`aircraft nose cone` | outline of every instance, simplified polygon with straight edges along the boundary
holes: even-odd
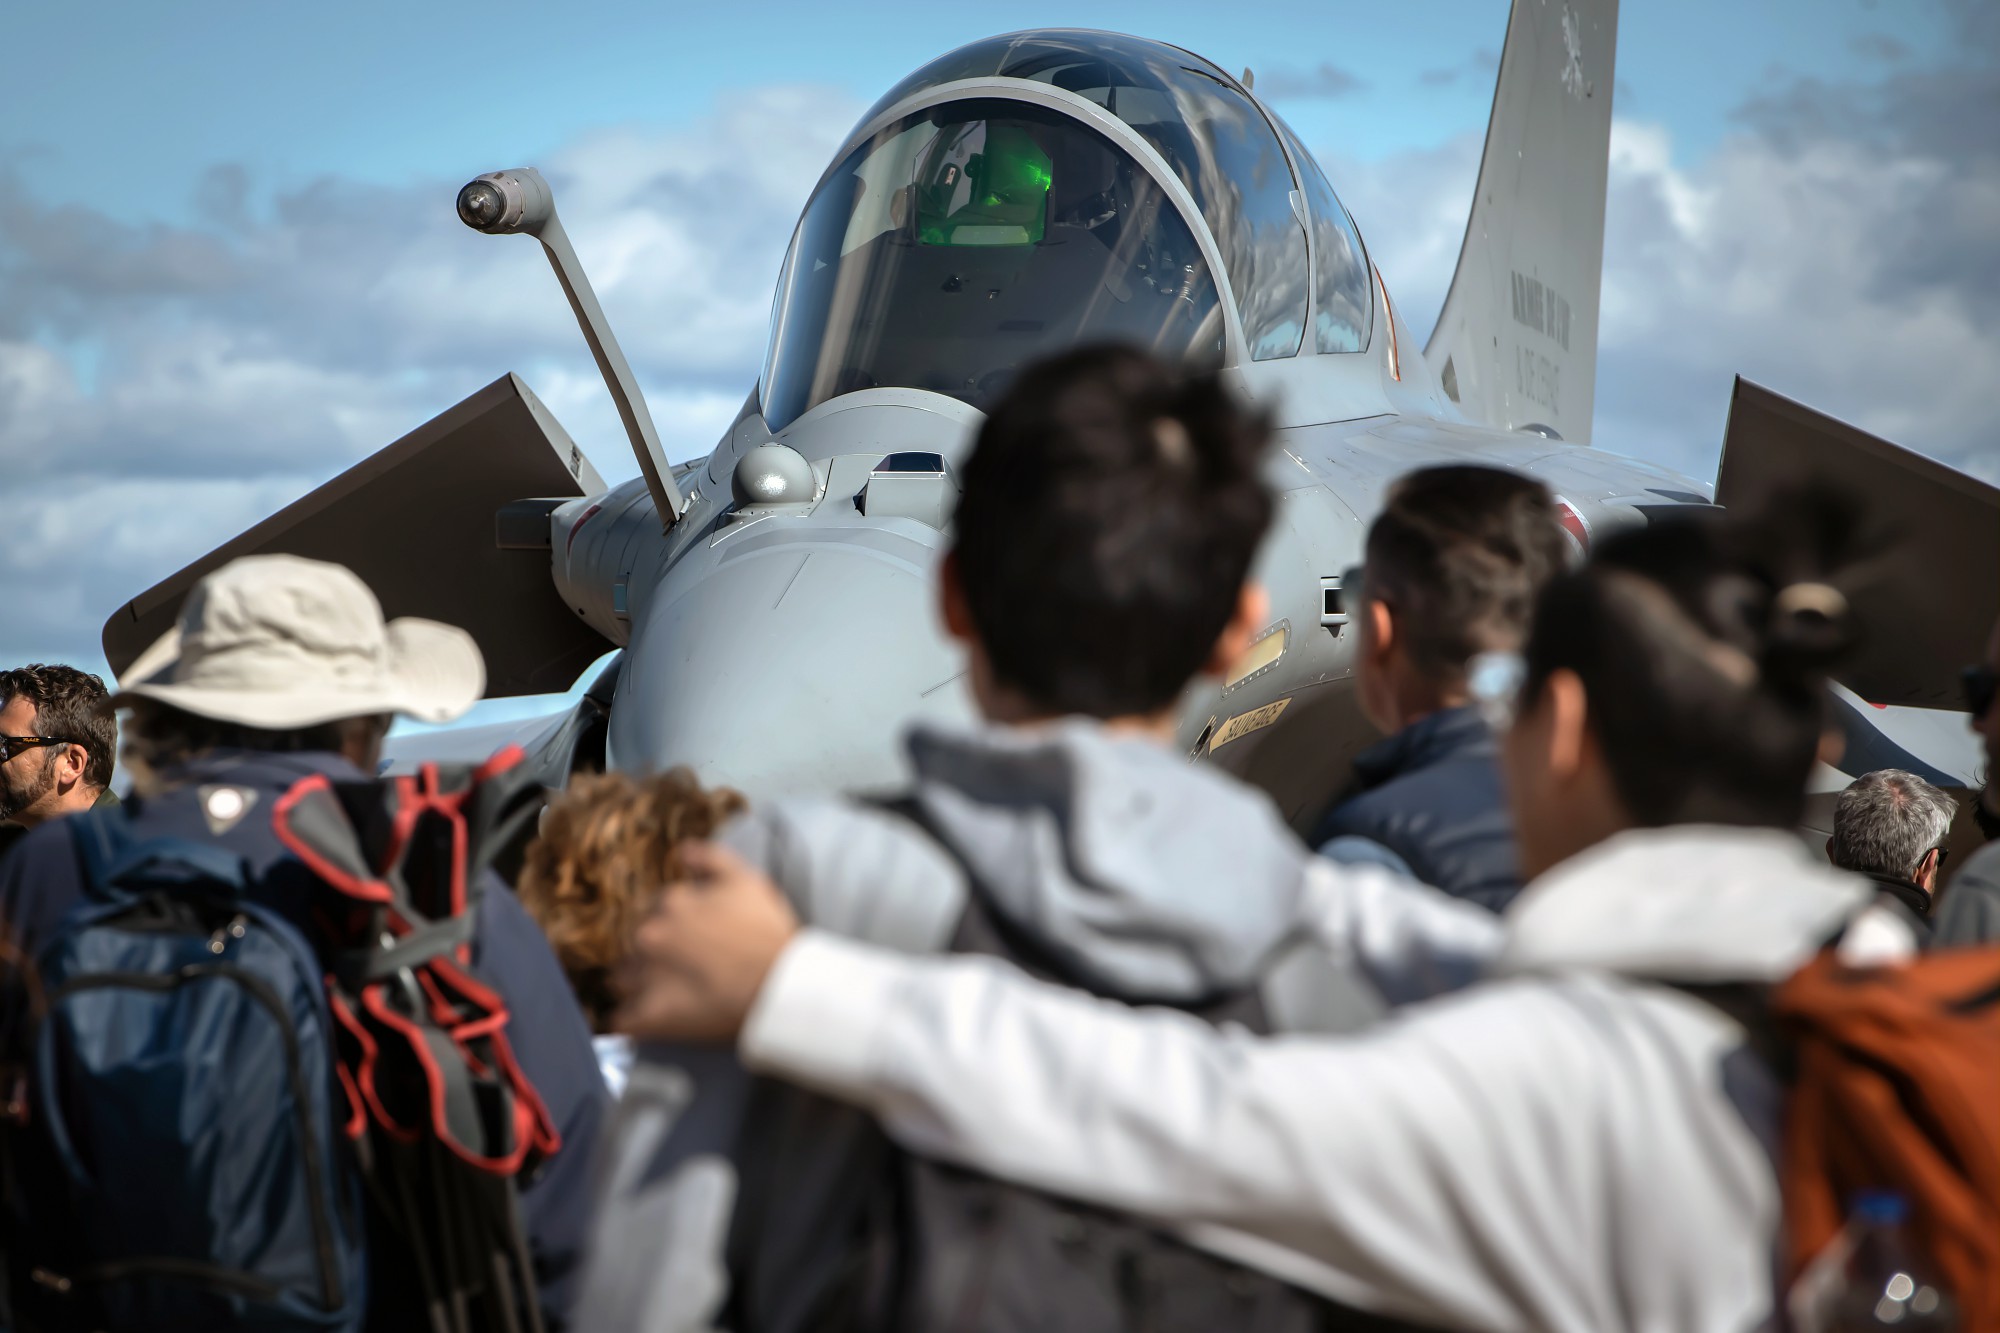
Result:
[[[614,767],[649,771],[685,764],[705,782],[731,785],[754,797],[801,791],[888,790],[905,779],[900,735],[911,718],[970,719],[961,652],[946,641],[935,613],[929,551],[912,543],[856,543],[806,539],[742,548],[688,583],[662,585],[635,625],[628,661],[647,663],[646,674],[621,677],[611,713],[609,756]]]

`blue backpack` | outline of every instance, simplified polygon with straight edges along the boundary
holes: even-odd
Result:
[[[342,1100],[321,966],[301,933],[285,919],[245,899],[246,866],[217,847],[180,839],[137,840],[116,811],[72,817],[90,890],[35,960],[41,1003],[33,1019],[29,1151],[17,1155],[18,1236],[27,1238],[26,1290],[16,1291],[17,1313],[33,1326],[159,1333],[232,1330],[284,1333],[359,1331],[367,1303],[359,1178],[341,1130]]]

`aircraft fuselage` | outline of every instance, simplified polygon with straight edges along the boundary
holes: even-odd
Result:
[[[612,704],[607,756],[614,766],[649,768],[679,764],[753,792],[886,789],[899,779],[899,734],[913,719],[969,719],[962,651],[947,641],[935,609],[934,570],[951,539],[922,501],[925,486],[951,493],[980,415],[953,399],[911,390],[873,390],[832,399],[772,438],[751,406],[715,454],[678,470],[688,507],[664,537],[643,482],[570,503],[553,515],[557,584],[598,630],[627,651]],[[1369,414],[1314,423],[1281,422],[1266,473],[1281,502],[1255,571],[1271,598],[1271,621],[1232,680],[1193,687],[1182,709],[1179,743],[1193,757],[1220,764],[1271,792],[1292,819],[1309,821],[1340,787],[1353,752],[1374,738],[1352,700],[1352,636],[1339,579],[1360,558],[1367,524],[1393,479],[1418,466],[1460,461],[1515,468],[1547,481],[1585,537],[1646,519],[1646,508],[1705,501],[1705,487],[1654,466],[1543,437],[1385,410],[1390,395],[1377,391]],[[770,504],[741,501],[731,481],[740,460],[772,440],[797,449],[812,471],[810,498]],[[1269,383],[1243,387],[1280,405],[1309,398]],[[880,472],[882,462],[937,458],[938,471]],[[893,504],[872,503],[887,483]]]

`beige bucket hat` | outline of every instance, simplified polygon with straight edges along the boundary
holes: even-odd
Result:
[[[456,627],[411,616],[385,622],[378,599],[361,579],[341,565],[286,555],[240,557],[203,578],[190,592],[175,627],[132,663],[109,705],[115,708],[136,698],[152,699],[202,717],[264,729],[292,729],[346,718],[396,713],[434,724],[454,720],[480,698],[485,686],[484,660],[472,636]]]

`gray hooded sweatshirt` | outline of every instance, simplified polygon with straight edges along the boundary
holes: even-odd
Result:
[[[946,951],[967,903],[967,867],[977,875],[988,910],[1034,940],[1068,977],[1107,997],[1178,1003],[1256,987],[1274,1029],[1334,1033],[1366,1025],[1393,1003],[1457,987],[1476,977],[1501,940],[1494,916],[1377,870],[1335,868],[1310,854],[1263,793],[1152,742],[1077,719],[1030,727],[915,731],[906,743],[927,832],[907,817],[864,802],[814,797],[764,804],[726,830],[722,840],[768,871],[814,928],[918,955]],[[675,1331],[711,1328],[728,1295],[723,1249],[736,1196],[737,1162],[757,1147],[737,1141],[748,1080],[732,1054],[663,1046],[643,1052],[612,1131],[598,1226],[578,1327]],[[791,1213],[810,1227],[816,1181],[804,1172]],[[826,1135],[829,1182],[846,1143],[831,1112]],[[772,1238],[771,1244],[811,1247],[810,1235]]]

